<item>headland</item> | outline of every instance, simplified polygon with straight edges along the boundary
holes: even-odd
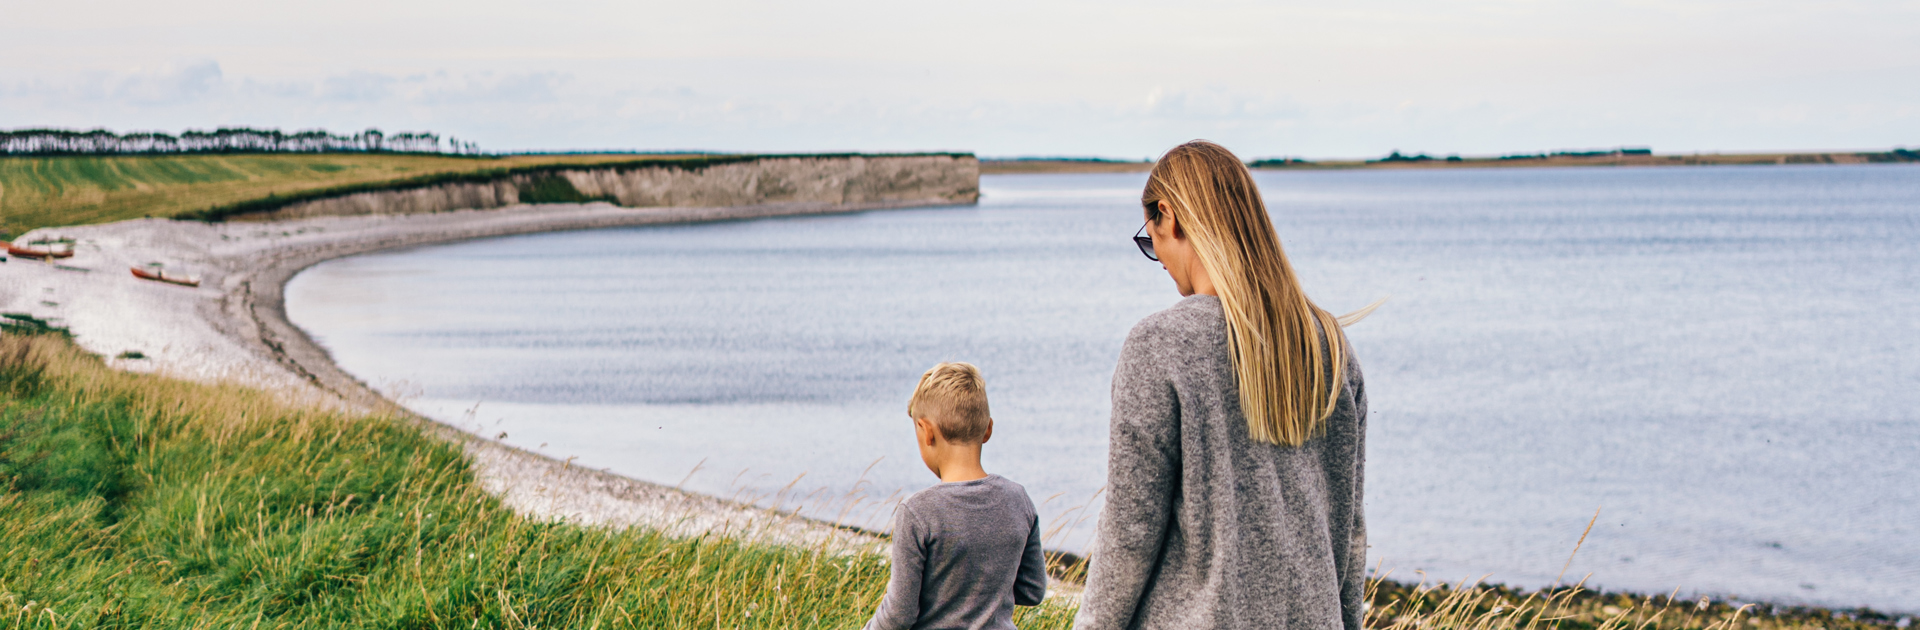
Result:
[[[15,241],[71,241],[75,256],[38,262],[15,257],[0,268],[0,313],[63,328],[83,348],[122,370],[159,373],[204,382],[233,382],[283,393],[298,401],[364,412],[411,415],[335,365],[325,349],[287,320],[281,291],[291,276],[320,261],[379,250],[517,234],[614,227],[739,220],[973,203],[978,197],[978,164],[970,154],[776,156],[702,164],[622,164],[497,173],[486,179],[462,178],[258,200],[202,213],[215,221],[145,218],[101,224],[36,229]],[[777,540],[806,543],[829,539],[873,542],[860,532],[577,467],[432,422],[432,431],[463,445],[484,485],[522,513],[588,524],[645,525],[667,532],[690,533],[750,527]],[[199,283],[185,286],[138,278],[128,271],[155,267]]]

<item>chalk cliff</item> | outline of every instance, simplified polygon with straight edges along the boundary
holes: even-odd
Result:
[[[709,207],[790,204],[872,207],[892,207],[973,203],[978,199],[979,163],[974,156],[962,154],[922,154],[914,155],[858,155],[772,156],[688,167],[668,161],[607,167],[583,166],[506,175],[488,182],[459,181],[354,193],[293,202],[274,208],[227,216],[228,220],[271,221],[327,216],[422,214],[465,209],[490,209],[525,203],[604,201],[627,207]]]

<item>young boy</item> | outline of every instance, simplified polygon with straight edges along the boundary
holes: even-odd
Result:
[[[984,383],[976,367],[966,363],[940,363],[924,374],[907,406],[923,461],[942,483],[910,496],[897,509],[892,537],[892,573],[886,594],[866,630],[1013,629],[1013,607],[1038,605],[1045,595],[1047,581],[1035,508],[1021,485],[984,471],[980,463],[981,447],[993,435]]]

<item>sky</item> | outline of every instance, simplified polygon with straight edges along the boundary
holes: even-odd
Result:
[[[1370,2],[894,1],[457,1],[0,0],[0,128],[51,127],[169,131],[233,126],[439,132],[492,150],[971,151],[987,157],[1059,155],[1144,159],[1191,138],[1217,140],[1245,157],[1363,158],[1393,152],[1476,155],[1644,145],[1664,153],[1920,147],[1920,0],[1722,1],[1383,0]]]

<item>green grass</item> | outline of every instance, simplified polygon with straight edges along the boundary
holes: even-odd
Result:
[[[5,334],[0,349],[0,625],[39,628],[141,627],[528,628],[717,628],[854,627],[864,622],[883,593],[887,570],[877,557],[768,545],[722,537],[676,538],[641,529],[612,530],[536,521],[517,516],[479,488],[459,449],[397,419],[348,417],[283,405],[263,392],[116,372],[77,351],[61,336]],[[1068,610],[1022,609],[1023,628],[1064,627]]]
[[[573,203],[598,200],[584,196],[552,172],[569,167],[590,165],[615,168],[666,166],[697,168],[724,163],[783,157],[845,157],[859,154],[780,155],[626,154],[562,154],[471,157],[418,154],[218,154],[103,156],[0,157],[0,230],[14,236],[39,227],[101,223],[145,217],[221,220],[236,214],[270,210],[295,201],[360,192],[454,183],[488,182],[514,176],[533,176],[521,192],[530,203]],[[969,154],[895,154],[964,156]]]
[[[0,628],[851,628],[863,624],[884,592],[887,570],[879,556],[773,545],[721,536],[675,537],[644,529],[607,529],[533,520],[515,514],[479,487],[459,449],[405,419],[349,416],[286,404],[270,393],[233,386],[203,385],[113,370],[77,349],[60,330],[13,317],[0,337]],[[1835,630],[1885,628],[1893,619],[1865,611],[1839,617],[1826,610],[1757,611],[1657,596],[1591,593],[1573,587],[1528,594],[1497,587],[1414,586],[1380,579],[1369,584],[1368,627],[1385,630]],[[1058,598],[1016,614],[1021,628],[1066,628],[1075,610]]]
[[[527,155],[492,158],[404,154],[342,154],[264,154],[107,156],[0,157],[0,229],[16,235],[38,227],[109,222],[133,218],[190,215],[273,196],[285,197],[340,187],[377,186],[387,182],[561,164],[591,164],[653,160],[674,161],[701,156],[571,155]]]

